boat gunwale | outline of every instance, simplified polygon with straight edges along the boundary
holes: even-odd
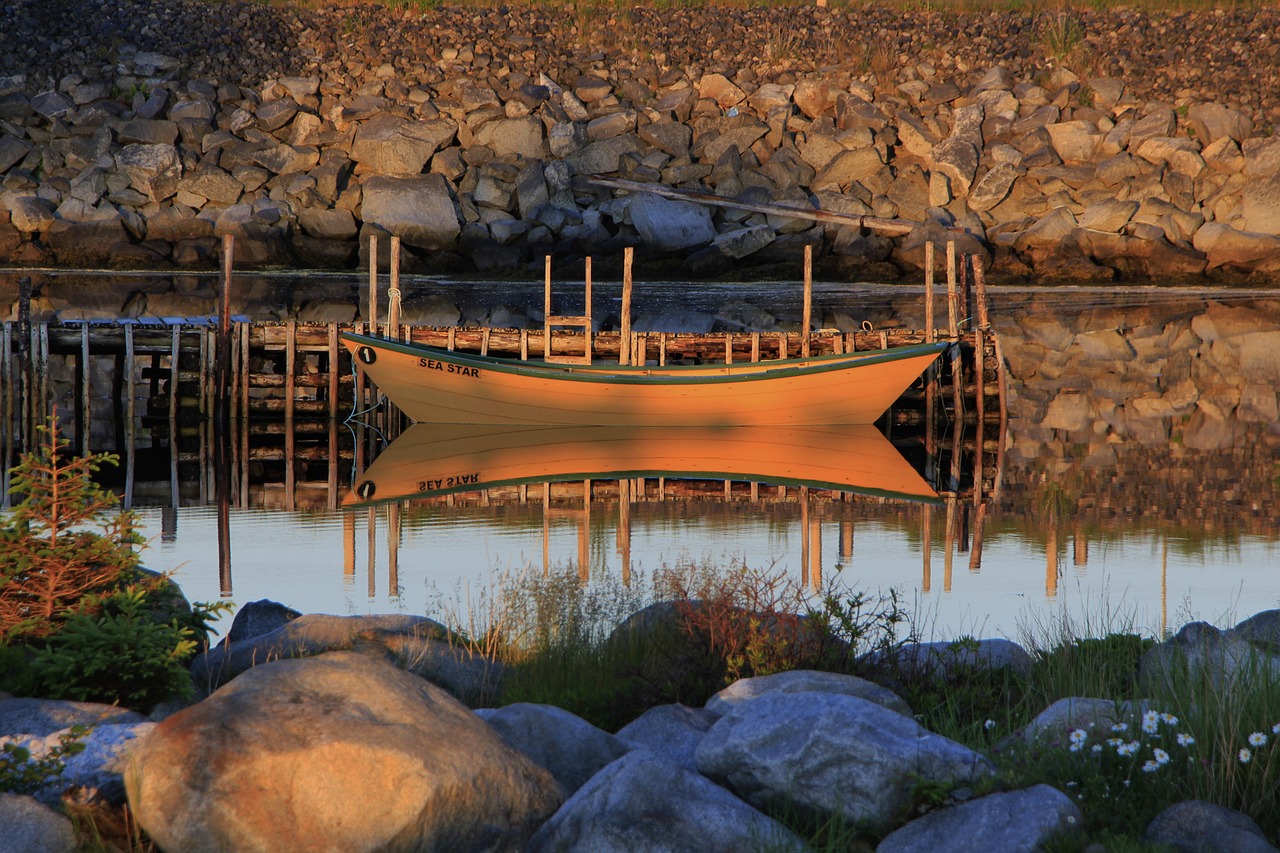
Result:
[[[420,343],[396,341],[388,338],[343,332],[340,337],[356,346],[369,346],[417,357],[430,357],[440,361],[525,377],[551,380],[650,385],[689,385],[759,381],[822,373],[859,366],[886,363],[928,355],[937,356],[952,344],[948,341],[926,342],[881,350],[831,354],[763,362],[740,362],[737,366],[750,369],[732,373],[733,364],[679,365],[659,368],[663,371],[655,375],[651,366],[611,365],[569,365],[537,360],[525,360],[458,352]],[[672,371],[705,371],[710,368],[723,368],[725,372],[687,376]]]
[[[676,471],[648,469],[610,471],[585,471],[581,473],[558,473],[551,477],[533,476],[514,478],[378,497],[343,503],[343,508],[363,508],[398,501],[426,499],[497,488],[548,483],[578,482],[589,479],[602,481],[644,478],[661,478],[681,480],[729,481],[774,486],[819,488],[873,498],[882,498],[934,505],[941,505],[946,501],[936,492],[931,496],[873,488],[861,488],[836,482],[733,474],[728,472]],[[354,487],[348,494],[360,497]],[[368,481],[366,476],[361,478],[361,483]]]

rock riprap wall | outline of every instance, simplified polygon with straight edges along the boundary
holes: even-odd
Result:
[[[239,264],[354,268],[371,234],[399,234],[410,271],[518,270],[543,256],[611,255],[626,244],[708,275],[795,262],[808,243],[828,271],[886,279],[914,273],[928,228],[897,238],[795,218],[613,192],[590,181],[602,176],[712,192],[723,197],[959,226],[962,249],[987,253],[993,277],[1045,280],[1271,278],[1280,270],[1280,144],[1271,131],[1280,114],[1276,10],[1208,11],[1161,16],[1119,11],[1046,14],[853,11],[809,7],[588,10],[518,7],[397,11],[371,6],[309,11],[231,4],[106,2],[73,14],[23,1],[5,9],[12,50],[0,60],[0,260],[18,264],[211,267],[222,235],[235,234]]]

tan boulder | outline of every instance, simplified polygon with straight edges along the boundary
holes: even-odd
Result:
[[[512,748],[465,706],[422,679],[356,653],[338,652],[311,659],[279,661],[249,670],[206,700],[163,720],[133,751],[125,777],[130,805],[139,823],[163,850],[204,851],[309,851],[514,851],[562,803],[563,791],[548,772]]]

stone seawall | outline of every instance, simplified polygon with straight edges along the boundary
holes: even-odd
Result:
[[[191,3],[161,6],[124,2],[57,19],[26,2],[9,21],[20,48],[3,60],[0,81],[0,261],[22,266],[213,267],[221,234],[236,235],[238,265],[353,269],[364,261],[369,235],[399,234],[409,272],[523,272],[548,252],[566,260],[639,246],[644,264],[667,260],[694,275],[748,274],[798,262],[803,244],[814,245],[820,273],[886,280],[917,275],[921,244],[956,225],[962,249],[987,255],[993,280],[1271,280],[1280,275],[1280,141],[1270,131],[1279,116],[1274,12],[1190,13],[1161,20],[1126,12],[1045,15],[848,12],[812,8],[632,10],[607,16],[532,8],[395,12],[377,6],[318,11]],[[718,196],[928,223],[905,237],[604,189],[590,181],[599,175],[711,192]],[[1239,51],[1219,44],[1247,35]]]

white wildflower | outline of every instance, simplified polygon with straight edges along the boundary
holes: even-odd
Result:
[[[1177,736],[1177,742],[1179,746],[1187,747],[1195,743],[1195,739],[1192,735],[1184,733],[1179,733]]]
[[[1164,711],[1160,716],[1161,721],[1170,726],[1176,726],[1179,722],[1179,718]]]
[[[1160,765],[1155,760],[1149,760],[1144,763],[1142,769],[1144,773],[1153,773],[1157,771]]]
[[[1162,765],[1167,763],[1170,761],[1170,757],[1168,753],[1162,749],[1156,747],[1153,751],[1154,760],[1157,764]]]
[[[1249,735],[1248,741],[1251,747],[1263,747],[1267,742],[1267,736],[1261,732],[1255,732]]]
[[[1119,722],[1121,723],[1116,723],[1111,726],[1111,732],[1117,733],[1126,732],[1128,729],[1128,724],[1123,722]]]
[[[1241,764],[1248,764],[1252,758],[1252,754],[1250,750],[1246,748],[1241,748],[1238,753],[1238,759]]]
[[[1148,734],[1154,734],[1159,730],[1160,717],[1159,713],[1152,710],[1144,713],[1142,720],[1141,727],[1143,731]]]
[[[984,724],[985,729],[989,731],[996,727],[996,722],[992,719],[987,719]]]

